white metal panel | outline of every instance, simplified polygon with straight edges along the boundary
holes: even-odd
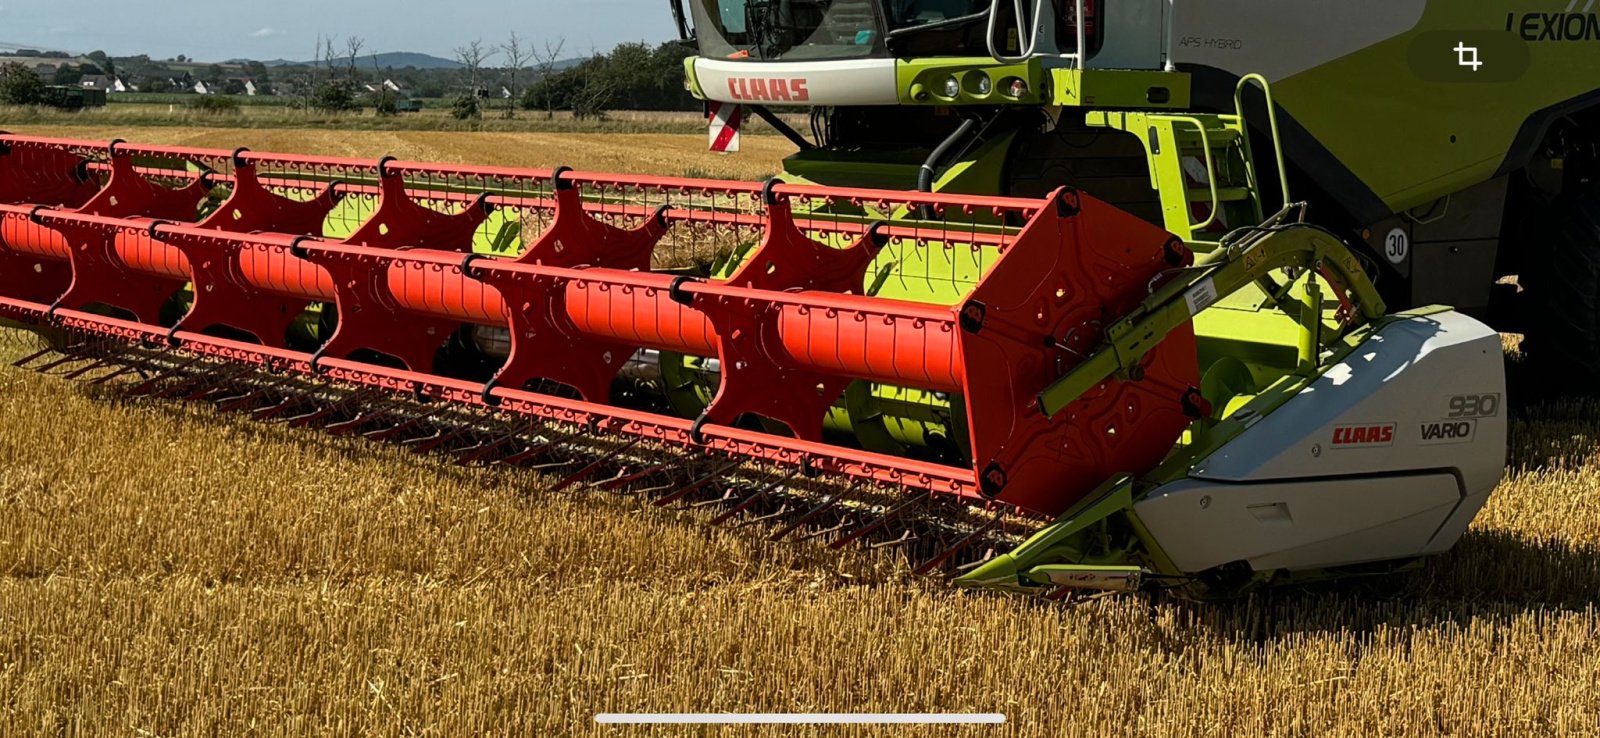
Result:
[[[1506,416],[1503,348],[1498,334],[1478,321],[1454,311],[1396,321],[1383,328],[1307,388],[1200,463],[1190,474],[1196,478],[1221,481],[1259,481],[1294,478],[1407,473],[1422,470],[1456,470],[1462,477],[1466,497],[1487,493],[1502,477],[1506,454]],[[1452,403],[1466,404],[1468,398],[1481,398],[1482,407],[1452,407]]]
[[[1105,3],[1102,36],[1104,42],[1100,52],[1087,61],[1088,68],[1158,70],[1164,69],[1164,50],[1167,39],[1164,16],[1167,0],[1119,0]]]
[[[1192,572],[1235,561],[1247,561],[1258,570],[1318,568],[1409,557],[1446,550],[1459,538],[1502,477],[1506,454],[1506,420],[1503,348],[1498,334],[1477,321],[1453,311],[1398,320],[1385,326],[1309,386],[1196,465],[1188,479],[1159,488],[1134,508],[1162,549],[1184,570]]]
[[[893,105],[899,102],[895,59],[758,62],[697,58],[694,62],[695,75],[705,96],[714,101],[774,106],[802,106]]]
[[[1175,0],[1172,56],[1175,62],[1200,64],[1240,74],[1260,73],[1275,82],[1410,31],[1420,22],[1428,0]]]
[[[1413,476],[1295,481],[1260,484],[1237,484],[1184,480],[1164,486],[1135,506],[1136,513],[1162,549],[1183,572],[1197,572],[1235,561],[1248,561],[1255,570],[1318,568],[1419,556],[1462,499],[1454,476],[1438,473]]]

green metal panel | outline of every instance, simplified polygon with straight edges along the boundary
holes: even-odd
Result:
[[[1564,23],[1570,15],[1584,16],[1575,26],[1587,30],[1595,13],[1563,13],[1563,2],[1548,0],[1510,0],[1500,3],[1432,1],[1414,30],[1272,84],[1280,105],[1391,208],[1396,211],[1421,205],[1491,178],[1506,157],[1523,122],[1536,111],[1600,89],[1600,34],[1590,38],[1544,38],[1547,21]],[[1472,75],[1470,68],[1456,66],[1449,50],[1458,39],[1484,48],[1484,58],[1497,69],[1508,64],[1510,73]]]
[[[1190,75],[1179,73],[1147,70],[1067,69],[1052,69],[1050,73],[1053,104],[1067,107],[1167,109],[1179,110],[1188,108],[1191,103]]]

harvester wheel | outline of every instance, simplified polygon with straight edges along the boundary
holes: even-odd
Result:
[[[1600,182],[1589,182],[1568,190],[1552,202],[1544,226],[1535,242],[1539,246],[1524,274],[1530,309],[1525,348],[1530,366],[1545,389],[1566,394],[1600,394],[1600,282]]]

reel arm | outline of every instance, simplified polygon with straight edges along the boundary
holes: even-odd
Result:
[[[1112,377],[1137,379],[1144,356],[1174,330],[1226,296],[1256,284],[1277,270],[1287,271],[1293,279],[1304,275],[1308,280],[1304,303],[1288,313],[1301,324],[1300,371],[1314,372],[1324,343],[1320,286],[1314,276],[1321,274],[1337,282],[1355,309],[1346,330],[1362,320],[1376,320],[1386,313],[1385,305],[1353,252],[1330,231],[1300,222],[1283,223],[1292,205],[1259,226],[1238,230],[1215,251],[1200,257],[1194,266],[1177,271],[1177,276],[1155,290],[1133,312],[1109,326],[1101,346],[1066,374],[1039,393],[1038,406],[1048,418]]]

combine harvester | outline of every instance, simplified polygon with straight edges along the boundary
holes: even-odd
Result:
[[[951,2],[913,16],[903,3],[695,0],[679,24],[702,50],[688,65],[690,89],[717,104],[746,104],[799,145],[782,182],[752,183],[341,159],[0,136],[0,316],[44,334],[51,345],[21,365],[124,387],[130,394],[204,401],[258,418],[408,444],[468,464],[540,468],[566,486],[635,491],[664,505],[704,508],[719,523],[764,525],[771,536],[905,547],[924,571],[949,573],[959,584],[1034,592],[1158,588],[1198,597],[1230,596],[1263,585],[1390,570],[1454,545],[1501,477],[1506,439],[1500,336],[1467,314],[1431,306],[1390,314],[1384,303],[1415,304],[1486,227],[1488,199],[1509,203],[1504,168],[1520,119],[1488,143],[1473,136],[1449,162],[1426,125],[1406,144],[1375,134],[1361,144],[1386,156],[1383,179],[1316,169],[1350,159],[1319,142],[1318,104],[1298,81],[1309,72],[1281,59],[1265,66],[1297,94],[1279,108],[1261,76],[1232,77],[1174,52],[1219,48],[1193,3],[1137,2]],[[1444,3],[1385,11],[1315,51],[1326,65],[1377,65],[1410,42],[1429,49]],[[1537,156],[1567,162],[1568,200],[1590,190],[1577,125],[1539,129]],[[1228,13],[1308,25],[1351,4],[1314,2],[1291,18],[1263,2],[1227,1]],[[1540,70],[1595,80],[1562,49],[1533,51]],[[813,137],[801,136],[766,105],[813,105]],[[1199,112],[1199,85],[1224,78],[1229,112]],[[1561,102],[1564,91],[1516,88],[1523,115]],[[1243,48],[1285,49],[1286,28],[1253,27]],[[1300,179],[1329,219],[1315,226],[1289,188]],[[1458,280],[1487,297],[1494,268]],[[1471,158],[1499,140],[1502,163]],[[1462,121],[1462,136],[1498,127]],[[1259,127],[1243,109],[1260,97]]]

